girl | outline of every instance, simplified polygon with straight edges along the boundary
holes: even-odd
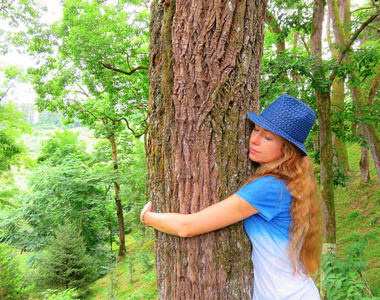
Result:
[[[142,223],[163,232],[182,237],[189,237],[219,229],[244,219],[244,228],[253,245],[252,257],[254,268],[254,278],[253,299],[259,300],[290,299],[294,300],[299,299],[309,300],[320,299],[319,293],[310,275],[315,274],[319,267],[320,246],[319,207],[316,182],[311,163],[307,155],[304,143],[315,121],[315,115],[312,109],[302,102],[285,93],[269,105],[260,115],[251,112],[247,114],[255,124],[249,143],[249,158],[260,165],[248,183],[233,195],[199,212],[191,214],[163,213],[153,213],[151,202],[146,204],[140,215]]]

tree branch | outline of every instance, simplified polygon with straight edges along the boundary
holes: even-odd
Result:
[[[366,22],[362,23],[361,27],[354,33],[349,41],[341,53],[339,58],[338,59],[338,63],[340,63],[343,59],[351,47],[353,43],[357,38],[359,35],[365,28],[367,26],[376,18],[380,15],[380,11],[379,11],[372,16],[368,18]]]
[[[0,101],[2,101],[2,100],[8,92],[13,85],[15,83],[12,83],[7,89],[3,95],[1,96]]]
[[[276,74],[278,75],[273,77],[271,82],[269,83],[268,87],[264,93],[264,94],[259,95],[259,98],[263,98],[266,97],[266,96],[270,90],[272,86],[277,80],[278,79],[286,72],[280,72]]]
[[[138,70],[143,69],[149,69],[149,67],[143,66],[139,66],[135,68],[130,70],[129,72],[119,69],[115,68],[110,64],[105,63],[101,62],[100,62],[105,68],[118,72],[123,73],[121,74],[131,75]]]
[[[3,11],[4,11],[8,8],[10,8],[12,4],[14,1],[15,0],[13,0],[8,3],[3,3],[3,6],[0,7],[0,12]]]
[[[380,29],[377,28],[373,26],[369,25],[366,27],[376,30],[378,32],[380,32]]]
[[[303,34],[301,34],[301,39],[308,54],[310,55],[311,53],[309,48],[306,42]]]
[[[352,11],[351,14],[357,11],[371,9],[378,7],[379,7],[379,5],[375,5],[375,6],[366,7],[362,7]]]
[[[374,15],[370,16],[352,36],[341,53],[337,61],[338,64],[341,63],[341,62],[347,53],[350,49],[353,43],[357,38],[362,31],[373,21],[380,15],[380,11],[377,11]],[[331,83],[335,78],[335,72],[333,72],[330,77]]]
[[[71,90],[71,92],[74,92],[82,94],[88,97],[90,96],[85,92],[81,90]]]
[[[91,111],[84,109],[78,101],[72,99],[69,101],[71,101],[77,104],[79,108],[79,112],[82,113],[89,115],[91,115],[94,119],[99,120],[103,120],[107,119],[112,121],[115,122],[125,121],[126,124],[128,129],[131,131],[134,137],[138,138],[145,134],[147,132],[148,128],[146,125],[142,133],[137,133],[131,128],[127,119],[128,118],[123,117],[116,119],[109,116],[104,112],[104,116],[100,117],[95,115],[94,114],[93,112],[97,109],[95,108]],[[146,123],[147,119],[147,117],[146,116],[143,122],[144,123]]]

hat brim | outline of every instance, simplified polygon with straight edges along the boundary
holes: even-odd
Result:
[[[306,155],[307,155],[306,149],[303,143],[300,142],[295,139],[286,133],[280,128],[276,128],[272,123],[261,116],[253,112],[248,112],[248,116],[252,122],[278,135],[287,140],[293,144],[297,147]]]

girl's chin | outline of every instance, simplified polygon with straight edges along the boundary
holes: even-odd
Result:
[[[254,155],[251,154],[253,153],[250,153],[249,158],[252,162],[258,163],[260,162],[257,162],[257,161]]]

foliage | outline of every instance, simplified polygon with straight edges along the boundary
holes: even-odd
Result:
[[[90,154],[92,158],[89,162],[89,166],[97,173],[102,175],[102,182],[105,186],[110,187],[110,193],[113,188],[113,182],[117,181],[121,186],[120,199],[121,197],[124,207],[128,215],[126,219],[135,223],[140,223],[138,215],[142,204],[146,202],[146,186],[147,182],[146,173],[146,160],[144,144],[142,138],[137,139],[125,130],[114,132],[118,141],[117,149],[118,157],[118,174],[114,170],[114,163],[112,159],[112,155],[111,148],[108,141],[104,139],[100,139],[94,148],[94,152]],[[96,133],[104,135],[101,126],[96,128]],[[132,224],[126,224],[127,227]]]
[[[40,128],[47,129],[54,129],[58,127],[63,128],[65,127],[62,123],[62,118],[61,114],[56,112],[43,111],[41,112],[40,112],[38,116],[38,120],[35,126]]]
[[[56,288],[63,287],[66,289],[73,288],[77,288],[83,291],[95,280],[95,271],[91,257],[87,255],[80,232],[80,229],[73,223],[68,222],[64,225],[58,227],[55,231],[55,236],[44,252],[44,255],[40,262],[39,273],[39,281],[43,286]]]
[[[74,133],[68,130],[56,131],[49,139],[42,142],[42,146],[41,153],[37,159],[38,162],[48,161],[53,166],[61,165],[67,156],[73,156],[77,159],[83,162],[87,160],[87,156],[85,152],[86,147],[83,141],[80,141],[78,138],[79,133]]]
[[[30,133],[31,131],[29,124],[24,121],[22,113],[21,113],[15,109],[13,104],[9,103],[10,104],[0,104],[0,174],[5,171],[10,169],[10,166],[17,163],[17,159],[21,153],[25,152],[25,148],[20,138],[22,133]]]
[[[29,158],[25,157],[26,152],[26,148],[21,138],[22,134],[30,133],[31,129],[28,123],[25,122],[21,113],[17,111],[12,103],[4,104],[0,103],[0,184],[0,208],[4,206],[15,206],[14,201],[20,189],[15,184],[12,170],[12,166],[19,166],[23,165],[30,168],[33,163]]]
[[[8,97],[12,88],[16,82],[18,82],[23,83],[28,82],[28,77],[29,76],[25,75],[25,70],[19,67],[10,65],[9,66],[5,65],[7,66],[1,67],[0,68],[1,73],[0,74],[0,78],[5,81],[1,83],[0,90],[0,102],[2,103],[11,102],[11,99]]]
[[[91,125],[97,120],[111,119],[127,122],[129,129],[138,135],[146,130],[146,114],[148,94],[149,89],[148,84],[147,71],[149,62],[148,55],[148,14],[145,10],[132,14],[128,13],[122,4],[114,5],[105,2],[66,0],[63,4],[63,19],[53,25],[39,36],[35,36],[29,50],[34,54],[44,56],[43,65],[29,69],[37,95],[36,103],[40,111],[45,109],[55,112],[59,110],[67,122],[72,122],[75,116],[81,120],[82,124]],[[58,52],[51,51],[59,45]]]
[[[11,300],[26,299],[29,293],[35,287],[31,286],[25,286],[24,273],[22,267],[19,262],[14,252],[10,247],[4,244],[0,244],[0,299],[7,300]]]
[[[366,278],[364,277],[364,273],[366,270],[366,262],[364,256],[364,249],[367,242],[367,238],[365,238],[360,242],[356,242],[349,245],[345,256],[338,257],[336,253],[328,254],[323,257],[322,267],[326,276],[322,282],[323,289],[325,288],[327,299],[361,299],[367,296],[372,297]]]
[[[96,249],[98,245],[104,241],[109,223],[108,212],[113,209],[105,199],[104,191],[99,184],[101,180],[100,174],[93,173],[79,160],[74,157],[67,159],[60,165],[54,167],[48,164],[40,165],[30,179],[29,185],[33,188],[29,194],[19,200],[20,207],[7,211],[2,212],[2,219],[0,226],[4,230],[0,237],[3,242],[16,245],[28,251],[37,251],[43,249],[48,243],[49,238],[57,225],[62,224],[66,218],[70,218],[80,227],[88,250]]]
[[[275,16],[276,24],[269,24],[270,27],[273,27],[281,25],[281,32],[277,33],[271,32],[272,33],[266,32],[265,36],[266,42],[264,46],[268,47],[271,43],[275,43],[281,38],[286,38],[292,35],[295,31],[300,32],[304,34],[309,34],[311,29],[312,23],[312,1],[286,0],[274,0],[268,2],[268,11]],[[278,7],[282,7],[284,9],[278,9]]]
[[[1,26],[0,35],[0,52],[5,54],[8,50],[8,47],[11,43],[15,45],[20,46],[26,42],[27,42],[26,34],[27,30],[33,30],[40,27],[40,16],[45,7],[41,6],[40,2],[35,0],[23,1],[25,0],[0,0],[0,22]]]
[[[311,27],[311,1],[306,2],[274,0],[269,2],[268,10],[275,16],[276,24],[270,23],[265,32],[264,52],[260,77],[260,104],[263,109],[281,94],[288,93],[304,101],[317,111],[314,93],[314,89],[319,90],[326,90],[331,84],[330,76],[333,74],[338,78],[345,80],[349,79],[350,86],[360,85],[364,91],[369,90],[370,79],[378,72],[376,68],[380,57],[379,36],[373,26],[369,26],[360,37],[361,44],[357,43],[346,55],[346,60],[339,61],[335,58],[324,58],[320,63],[317,58],[310,55],[309,45],[310,41],[309,35]],[[377,102],[364,108],[359,115],[354,101],[346,94],[345,101],[345,107],[338,111],[333,111],[333,126],[331,131],[343,141],[356,141],[365,144],[361,134],[357,134],[353,127],[361,123],[380,125],[378,116],[379,106]],[[374,13],[377,8],[369,9],[370,5],[365,9],[355,10],[352,25],[354,30],[358,29],[370,13]],[[281,38],[286,39],[287,48],[279,53],[275,47]],[[343,46],[335,44],[331,46],[341,52]],[[357,71],[358,77],[350,76]],[[279,30],[275,32],[271,29],[275,27]],[[275,7],[285,7],[279,10]]]
[[[45,297],[42,299],[51,300],[66,300],[77,299],[79,295],[77,293],[75,288],[71,288],[73,289],[68,289],[61,291],[57,290],[59,289],[51,290],[53,289],[48,289],[44,292],[41,294]]]
[[[346,187],[347,185],[347,181],[349,177],[345,169],[338,163],[339,164],[334,164],[334,175],[333,173],[334,179],[334,186],[339,186]]]

